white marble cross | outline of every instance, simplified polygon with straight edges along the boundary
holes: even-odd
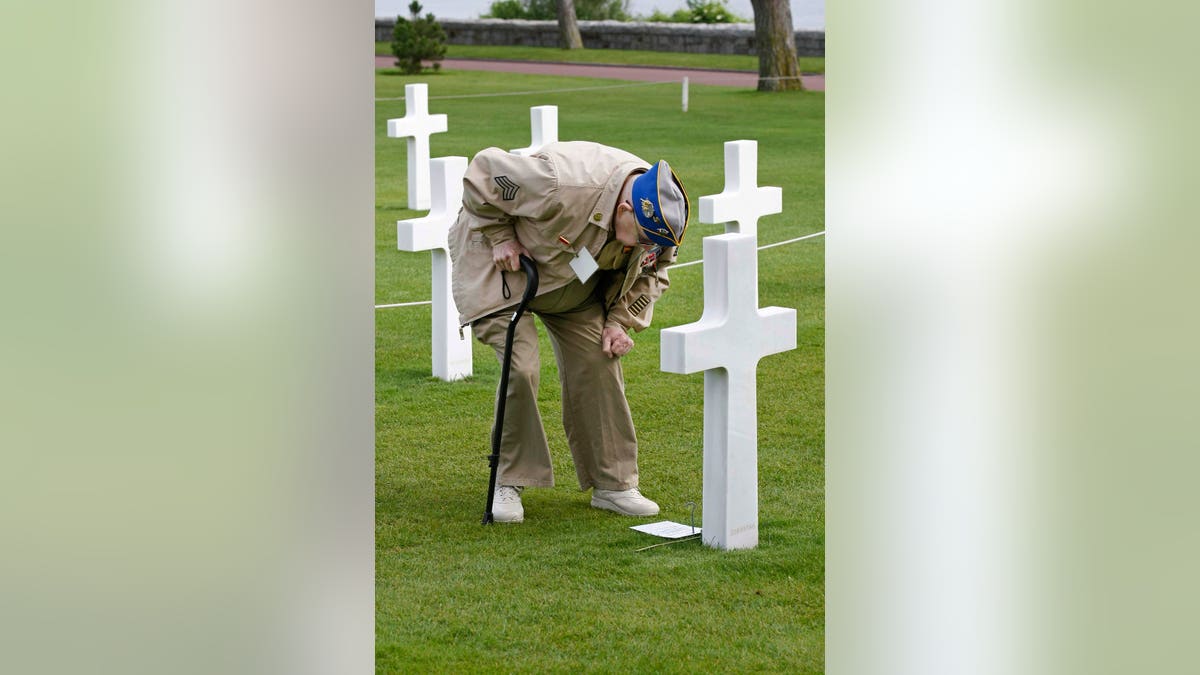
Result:
[[[511,150],[512,154],[523,156],[531,155],[538,151],[544,145],[558,141],[558,106],[546,105],[544,106],[530,107],[531,125],[531,136],[532,142],[530,146]]]
[[[432,359],[434,376],[446,381],[453,381],[473,374],[471,335],[460,336],[458,329],[459,312],[455,304],[451,291],[452,268],[448,250],[448,230],[455,221],[462,203],[463,179],[468,163],[466,157],[453,156],[433,159],[430,163],[432,178],[432,209],[426,217],[397,221],[397,238],[399,251],[432,251]]]
[[[725,185],[722,194],[701,197],[699,203],[700,212],[699,222],[711,224],[726,223],[726,233],[736,232],[756,235],[758,218],[766,215],[782,213],[782,191],[780,187],[757,187],[757,142],[750,140],[726,141],[724,148]]]
[[[408,208],[415,210],[430,209],[430,136],[434,133],[447,132],[447,114],[428,115],[427,85],[423,83],[405,85],[405,103],[406,113],[403,118],[388,119],[387,124],[388,136],[394,138],[407,138],[407,168]]]
[[[661,370],[684,375],[704,370],[703,541],[707,546],[723,549],[755,548],[758,543],[756,368],[761,357],[796,348],[796,310],[778,307],[759,308],[756,236],[734,233],[703,238],[704,270],[704,309],[699,322],[665,329],[661,333]]]

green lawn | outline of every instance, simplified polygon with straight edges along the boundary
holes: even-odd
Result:
[[[636,347],[624,360],[628,394],[639,434],[642,489],[664,509],[659,518],[633,519],[589,508],[589,495],[579,492],[561,426],[557,371],[543,330],[541,403],[559,486],[525,491],[526,523],[482,527],[493,398],[500,368],[490,349],[474,344],[474,378],[451,384],[430,377],[430,307],[422,306],[376,310],[376,535],[377,671],[382,672],[823,672],[824,608],[824,377],[824,239],[820,237],[760,252],[760,304],[797,308],[798,349],[762,359],[758,379],[760,547],[751,551],[719,552],[689,541],[638,553],[635,549],[660,541],[628,529],[629,525],[665,519],[687,522],[690,501],[701,503],[703,375],[683,376],[659,372],[658,330],[698,320],[703,308],[703,264],[672,271],[672,288],[657,305],[653,327],[634,336]],[[448,114],[449,132],[432,137],[432,156],[471,155],[490,144],[509,149],[529,144],[529,106],[557,104],[561,140],[596,140],[627,149],[648,160],[668,158],[688,189],[695,214],[679,259],[699,259],[702,237],[722,232],[724,227],[696,222],[698,197],[722,191],[724,141],[746,138],[759,140],[759,182],[783,187],[784,212],[760,221],[761,245],[824,230],[824,93],[815,92],[769,94],[729,87],[691,86],[689,113],[680,112],[678,84],[552,93],[548,90],[621,84],[602,80],[453,71],[413,79],[385,70],[376,75],[378,98],[399,97],[406,82],[429,82],[431,112]],[[430,297],[430,254],[396,251],[395,220],[423,215],[405,209],[406,142],[386,137],[386,119],[404,115],[403,100],[376,102],[376,299],[379,304],[425,300]],[[488,98],[455,96],[528,91],[544,93]]]
[[[568,50],[541,47],[447,45],[446,57],[587,63],[661,66],[708,69],[736,70],[758,72],[758,57],[743,55],[701,54],[629,50],[595,49]],[[825,61],[824,57],[801,57],[797,60],[803,73],[824,73]],[[390,42],[376,42],[376,55],[388,55],[392,54]]]

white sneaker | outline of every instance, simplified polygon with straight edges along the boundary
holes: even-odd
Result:
[[[659,514],[659,506],[654,502],[642,496],[638,488],[633,488],[621,491],[594,489],[590,506],[610,510],[627,516],[650,516]]]
[[[521,502],[520,493],[524,488],[515,486],[499,486],[496,490],[493,500],[493,518],[495,522],[523,522],[523,507]]]

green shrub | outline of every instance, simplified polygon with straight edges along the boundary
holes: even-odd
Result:
[[[489,12],[483,18],[541,20],[557,21],[557,0],[495,0],[490,6]],[[631,17],[628,13],[628,0],[575,0],[576,16],[578,20],[609,20],[628,21]]]
[[[691,15],[690,22],[710,24],[719,23],[732,23],[743,22],[744,20],[731,13],[726,5],[727,0],[686,0]]]
[[[679,9],[669,15],[657,9],[656,8],[652,14],[643,20],[650,22],[671,23],[692,23],[692,16],[690,10],[684,9]]]
[[[575,0],[576,13],[579,20],[606,20],[629,21],[631,17],[628,12],[629,0]]]
[[[526,8],[526,15],[524,18],[531,20],[546,20],[557,21],[557,0],[521,0]],[[577,18],[579,18],[577,9]]]
[[[669,23],[738,23],[750,21],[732,13],[727,6],[727,0],[686,0],[688,7],[668,14],[656,9],[649,17],[637,17],[643,21]],[[494,0],[483,18],[557,21],[557,0]],[[606,20],[629,21],[635,19],[628,12],[629,0],[574,0],[577,20]]]
[[[408,6],[412,16],[411,20],[398,16],[393,34],[392,51],[397,60],[395,65],[408,75],[423,72],[423,61],[431,61],[434,71],[439,71],[446,52],[446,33],[431,12],[423,18],[419,17],[423,7],[415,0]]]
[[[651,22],[678,23],[703,23],[707,24],[722,23],[738,23],[747,22],[748,20],[734,15],[726,6],[727,0],[687,0],[688,9],[679,9],[669,15],[657,9],[648,17],[643,20]]]
[[[520,0],[497,0],[491,4],[489,13],[483,15],[483,18],[491,18],[507,20],[516,19],[526,19],[525,8]]]

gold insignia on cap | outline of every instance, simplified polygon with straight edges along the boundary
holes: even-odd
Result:
[[[641,198],[640,203],[643,215],[647,218],[652,218],[654,214],[654,205],[650,200],[645,198]]]

